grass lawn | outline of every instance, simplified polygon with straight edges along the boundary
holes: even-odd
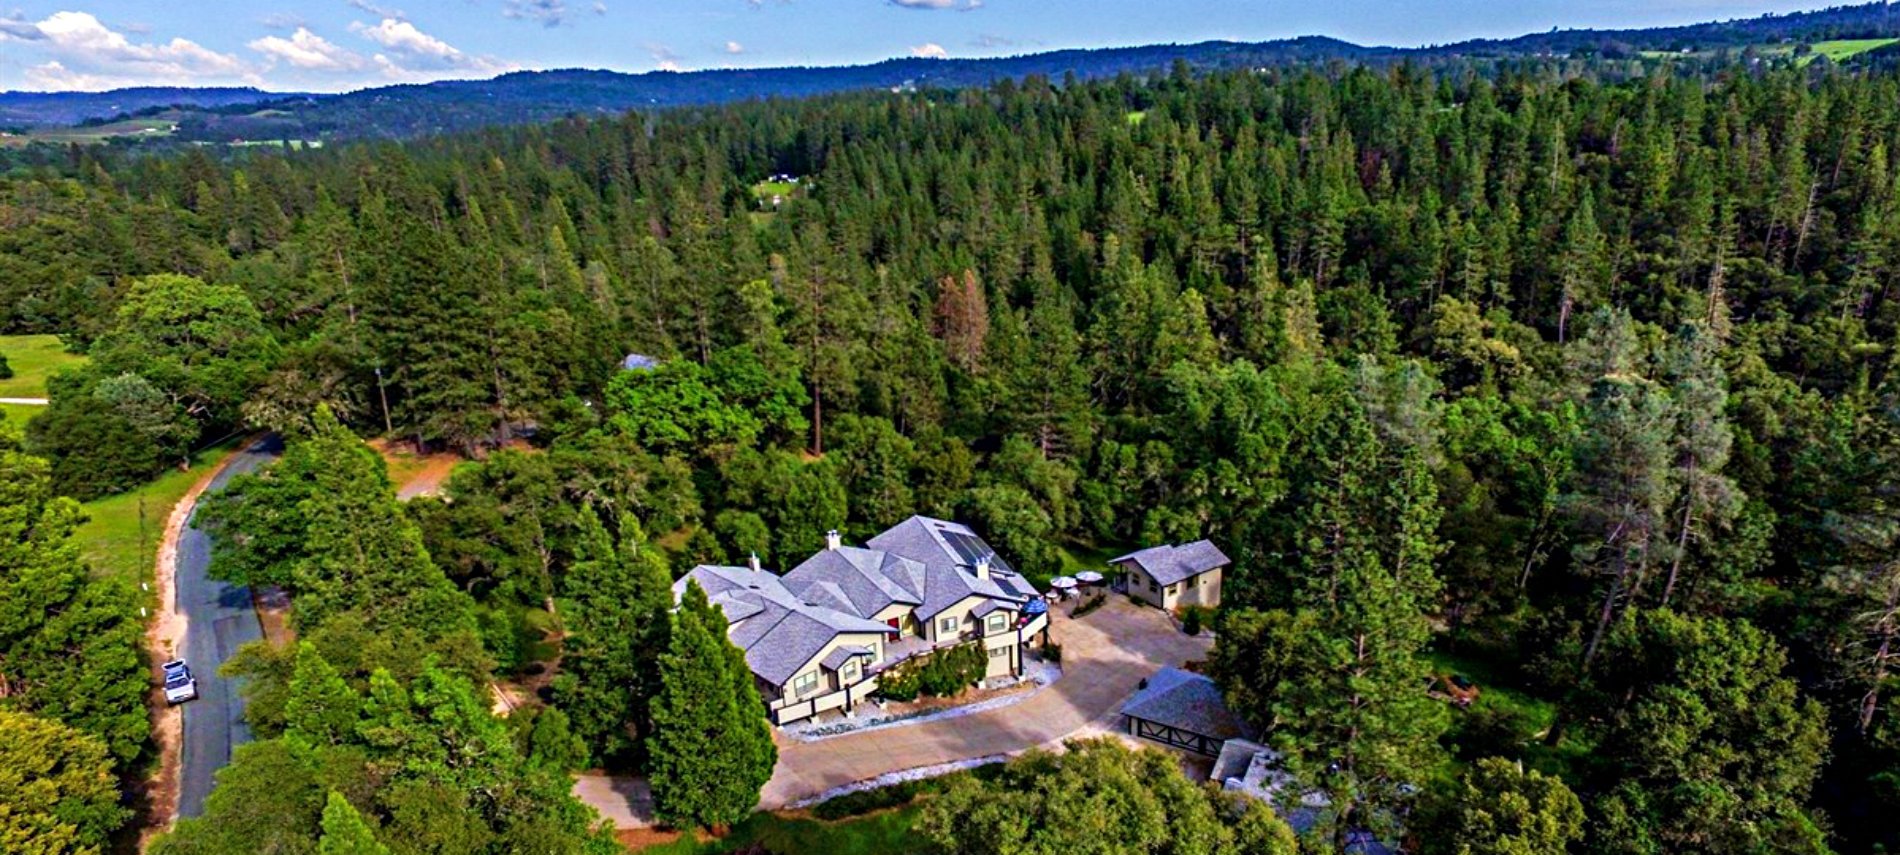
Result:
[[[757,813],[734,827],[724,838],[702,842],[688,837],[638,850],[646,855],[715,855],[737,851],[754,844],[761,844],[766,851],[789,853],[824,853],[828,855],[905,855],[927,851],[927,846],[913,834],[913,827],[922,806],[913,803],[896,809],[830,822],[801,817],[788,817],[770,813]]]
[[[1900,41],[1895,38],[1878,38],[1874,39],[1861,39],[1839,40],[1818,42],[1812,45],[1813,55],[1825,56],[1835,62],[1863,53],[1890,45]],[[1803,62],[1812,62],[1811,57]]]
[[[1533,735],[1539,735],[1546,731],[1556,717],[1556,704],[1529,692],[1485,661],[1447,652],[1432,651],[1425,655],[1439,674],[1459,674],[1474,681],[1480,686],[1480,696],[1472,707],[1487,706],[1502,708],[1520,715],[1525,722],[1534,728]]]
[[[1587,763],[1590,749],[1574,728],[1568,728],[1564,737],[1556,746],[1545,745],[1544,737],[1556,720],[1558,709],[1556,702],[1533,693],[1488,661],[1447,652],[1433,651],[1425,654],[1437,673],[1462,675],[1476,682],[1480,688],[1480,695],[1469,710],[1454,710],[1454,730],[1469,721],[1468,717],[1508,721],[1515,724],[1515,754],[1533,769],[1571,779],[1572,772]],[[1462,771],[1461,765],[1455,763],[1446,773]]]
[[[789,198],[797,187],[789,181],[762,181],[752,186],[752,191],[755,197],[762,200],[769,200],[775,196],[785,197]]]
[[[189,471],[169,470],[158,478],[133,491],[88,502],[82,505],[88,519],[77,531],[75,540],[97,576],[123,579],[132,584],[150,579],[157,545],[167,519],[178,501],[205,472],[237,447],[236,439],[195,454]]]
[[[1086,570],[1092,570],[1106,574],[1109,570],[1108,563],[1110,559],[1135,551],[1136,547],[1112,546],[1106,547],[1072,544],[1059,547],[1063,561],[1063,573],[1069,575]]]
[[[43,411],[45,407],[36,405],[0,404],[0,414],[4,414],[4,421],[0,423],[0,435],[7,435],[18,437],[23,435],[27,420]]]
[[[0,355],[4,355],[14,373],[14,377],[0,381],[0,397],[46,397],[46,380],[59,369],[83,364],[86,357],[66,352],[55,335],[13,335],[0,337]]]
[[[95,143],[118,137],[168,137],[175,132],[181,114],[174,112],[159,115],[139,117],[89,126],[38,129],[30,132],[30,137],[38,141],[53,143]]]

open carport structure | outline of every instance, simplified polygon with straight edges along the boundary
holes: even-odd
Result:
[[[1159,671],[1120,708],[1131,735],[1211,757],[1218,756],[1226,740],[1249,736],[1249,731],[1244,722],[1227,708],[1215,683],[1209,677],[1168,666]]]

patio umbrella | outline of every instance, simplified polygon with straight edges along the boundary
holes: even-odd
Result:
[[[1059,576],[1050,580],[1051,587],[1059,589],[1068,589],[1076,587],[1077,583],[1076,579],[1066,576]]]
[[[1105,577],[1100,572],[1092,571],[1083,571],[1076,574],[1075,579],[1082,584],[1092,585],[1101,583]]]

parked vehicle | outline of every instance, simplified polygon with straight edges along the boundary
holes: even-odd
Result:
[[[166,700],[170,706],[198,699],[197,683],[188,666],[183,660],[172,660],[162,664],[161,668],[164,676],[164,688]]]

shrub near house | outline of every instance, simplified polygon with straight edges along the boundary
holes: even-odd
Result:
[[[983,678],[987,667],[987,657],[980,645],[971,643],[945,649],[889,669],[880,677],[878,695],[897,701],[912,701],[920,695],[952,696],[973,685]]]

